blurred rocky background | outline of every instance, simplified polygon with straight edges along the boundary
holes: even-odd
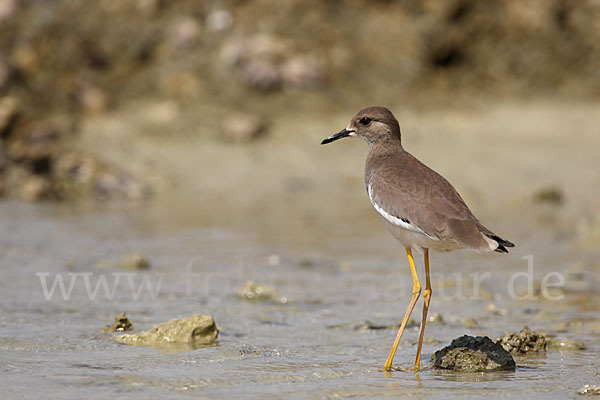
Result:
[[[102,0],[90,3],[77,0],[0,0],[0,195],[29,200],[142,199],[172,186],[164,163],[177,163],[180,156],[165,157],[147,151],[146,139],[165,148],[171,143],[224,143],[235,146],[273,146],[286,136],[284,126],[312,123],[326,113],[343,114],[344,122],[362,106],[375,104],[429,108],[476,103],[492,98],[508,99],[551,98],[597,101],[600,95],[600,2],[596,0],[453,0],[306,1],[242,0]],[[284,183],[289,191],[304,191],[312,182],[292,176]],[[193,163],[199,170],[210,168],[200,158]],[[277,141],[264,140],[279,131]]]

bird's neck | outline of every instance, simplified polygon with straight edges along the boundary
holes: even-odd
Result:
[[[400,139],[394,138],[389,138],[387,139],[381,140],[374,143],[369,143],[369,153],[372,154],[386,155],[387,154],[396,154],[405,152],[402,146]]]
[[[381,142],[370,145],[365,165],[365,178],[367,182],[371,174],[372,173],[381,166],[389,165],[390,162],[394,164],[400,162],[405,158],[410,156],[403,148],[399,140],[392,142]]]

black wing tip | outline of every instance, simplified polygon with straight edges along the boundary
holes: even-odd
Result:
[[[501,253],[508,253],[508,251],[503,245],[499,244],[497,248],[494,251]]]
[[[498,243],[498,246],[494,251],[502,253],[508,253],[508,250],[505,248],[507,247],[511,248],[516,246],[511,242],[507,240],[501,238],[495,235],[489,235],[487,236],[494,240]]]

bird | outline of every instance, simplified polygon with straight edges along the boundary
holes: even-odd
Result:
[[[412,296],[389,355],[383,367],[384,372],[393,370],[393,359],[409,318],[422,291],[413,256],[413,250],[423,254],[425,273],[424,301],[414,370],[419,371],[423,338],[432,292],[430,278],[429,249],[444,252],[462,249],[469,249],[479,252],[494,252],[508,253],[507,248],[515,247],[513,243],[495,234],[481,223],[473,214],[463,199],[450,182],[406,151],[402,145],[400,125],[391,111],[384,107],[376,106],[362,109],[351,120],[346,128],[322,140],[321,144],[327,144],[346,137],[359,138],[367,142],[368,148],[364,174],[364,181],[368,197],[373,207],[393,237],[405,248],[413,283]]]

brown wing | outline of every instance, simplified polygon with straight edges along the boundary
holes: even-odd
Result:
[[[462,198],[450,183],[440,175],[423,164],[408,153],[404,153],[403,157],[397,160],[387,160],[384,167],[373,170],[365,177],[368,191],[370,186],[371,199],[393,216],[402,219],[415,226],[434,239],[452,239],[466,246],[479,250],[490,250],[490,243],[483,237],[484,230],[492,234],[483,227],[471,212]]]

